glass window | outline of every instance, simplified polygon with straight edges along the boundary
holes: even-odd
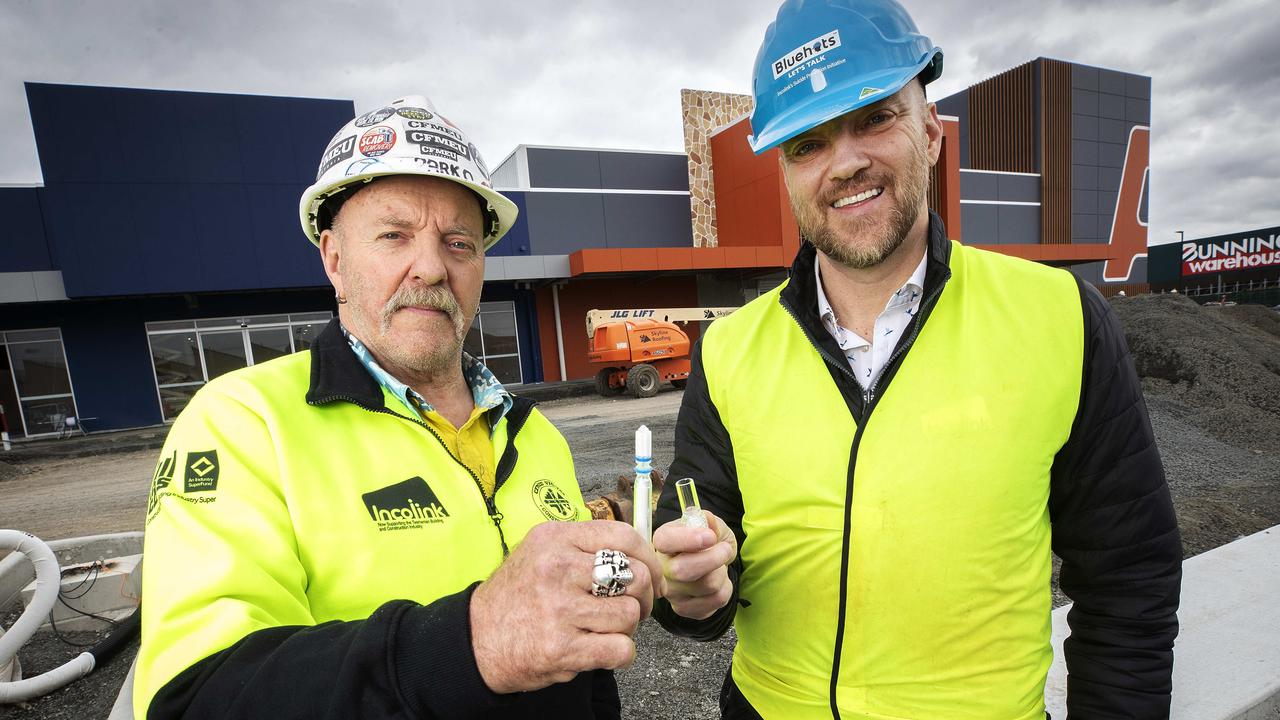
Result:
[[[287,355],[291,352],[290,332],[288,328],[272,328],[270,329],[258,329],[249,331],[252,364],[256,364]]]
[[[7,342],[11,343],[46,340],[60,341],[60,335],[58,329],[48,330],[12,331],[2,334],[7,338]]]
[[[483,350],[481,338],[480,320],[478,315],[476,319],[472,324],[464,341],[464,350],[469,354],[480,359],[483,355]]]
[[[170,421],[176,418],[189,402],[196,392],[202,387],[203,383],[164,387],[159,389],[160,399],[164,420]]]
[[[482,323],[481,328],[484,338],[484,350],[487,355],[514,354],[518,352],[518,345],[516,337],[516,325],[514,312],[508,310],[504,312],[481,312]]]
[[[11,343],[9,349],[15,379],[19,395],[25,397],[65,394],[71,393],[70,382],[60,340],[51,341]]]
[[[156,371],[157,388],[164,418],[172,421],[204,382],[231,371],[280,357],[289,353],[308,349],[332,317],[330,312],[214,318],[148,323],[147,327]]]
[[[200,334],[208,380],[212,380],[220,375],[248,366],[248,360],[246,355],[243,332],[238,330],[229,332],[204,332]]]
[[[315,323],[300,325],[293,325],[292,332],[294,345],[293,346],[294,351],[300,351],[308,349],[327,324],[327,320],[325,323]]]
[[[156,322],[146,324],[146,327],[149,332],[159,331],[180,330],[185,330],[194,329],[196,323],[188,320],[186,321]]]
[[[59,428],[65,426],[65,418],[75,414],[74,405],[70,396],[63,398],[30,400],[22,401],[22,409],[28,435],[33,435],[57,432]]]
[[[289,315],[275,315],[257,316],[240,319],[243,324],[256,326],[282,324],[287,324],[289,321]]]
[[[199,355],[195,331],[184,333],[172,333],[151,335],[149,339],[158,384],[162,385],[191,382],[202,382],[204,377]]]
[[[507,356],[505,357],[490,357],[485,359],[485,366],[505,385],[513,385],[522,383],[519,356]]]

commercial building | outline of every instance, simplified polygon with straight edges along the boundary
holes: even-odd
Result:
[[[1224,298],[1240,302],[1252,302],[1273,305],[1280,303],[1280,226],[1165,244],[1151,248],[1150,285],[1153,292],[1178,292],[1197,298],[1218,300]]]
[[[314,174],[316,160],[334,130],[355,113],[348,101],[73,86],[29,83],[25,86],[44,178],[42,186],[0,188],[0,210],[10,222],[0,258],[0,404],[14,437],[50,435],[74,416],[89,432],[170,422],[199,387],[220,374],[304,348],[336,310],[319,258],[296,225],[297,199]],[[466,346],[509,384],[591,377],[583,317],[592,308],[738,305],[781,282],[800,241],[773,151],[757,158],[746,148],[748,97],[689,90],[682,93],[685,152],[520,146],[494,168],[493,180],[521,209],[519,224],[488,253],[482,305]],[[1149,78],[1040,58],[938,102],[945,128],[943,156],[934,174],[929,197],[958,241],[1064,266],[1111,290],[1145,287]]]

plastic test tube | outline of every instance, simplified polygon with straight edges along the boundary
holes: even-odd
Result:
[[[682,511],[681,522],[687,527],[708,527],[708,523],[698,500],[695,482],[692,478],[684,478],[676,482],[676,488],[679,505]]]
[[[652,448],[651,432],[644,424],[637,429],[635,436],[635,479],[633,491],[633,526],[645,542],[651,542],[652,534],[652,499],[651,470]]]

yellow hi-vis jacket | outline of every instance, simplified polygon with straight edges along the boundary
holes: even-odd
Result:
[[[672,475],[697,477],[703,507],[723,517],[741,541],[733,602],[705,622],[680,618],[662,601],[654,616],[675,632],[709,639],[735,622],[738,642],[721,702],[726,717],[958,720],[1039,720],[1044,717],[1043,686],[1050,662],[1051,546],[1064,558],[1062,585],[1077,600],[1076,643],[1068,645],[1073,713],[1089,717],[1156,717],[1167,710],[1181,554],[1172,507],[1133,370],[1105,301],[1067,272],[947,242],[936,215],[932,220],[924,303],[879,379],[864,390],[817,317],[812,245],[802,248],[787,284],[712,325],[699,346],[680,416]],[[654,524],[678,517],[675,499],[665,492]]]
[[[539,692],[509,699],[490,693],[478,674],[470,647],[469,596],[474,584],[490,575],[533,526],[543,522],[588,519],[565,440],[545,418],[521,397],[493,430],[498,487],[488,500],[472,472],[449,453],[434,432],[379,386],[352,353],[334,320],[309,350],[220,377],[198,392],[169,432],[155,475],[147,510],[142,638],[136,673],[135,717],[449,717],[520,714],[539,703]],[[543,691],[540,696],[565,716],[592,717],[592,704],[618,705],[612,678],[585,673],[579,680]]]

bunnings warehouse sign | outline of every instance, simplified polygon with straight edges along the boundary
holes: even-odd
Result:
[[[1246,270],[1271,266],[1280,266],[1280,233],[1274,229],[1266,234],[1252,234],[1234,238],[1182,243],[1182,276],[1186,276]]]

